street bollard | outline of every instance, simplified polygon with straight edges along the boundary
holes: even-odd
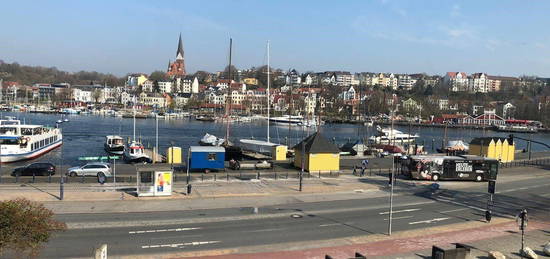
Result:
[[[275,172],[275,180],[277,180],[277,172]]]
[[[321,171],[318,171],[318,177],[321,178]]]
[[[187,186],[187,195],[190,195],[192,190],[192,186],[193,185],[189,184]]]
[[[260,177],[260,172],[257,172],[257,178],[259,181]]]
[[[214,173],[214,181],[218,180],[217,179],[217,173]]]
[[[35,172],[33,172],[32,179],[32,183],[35,183]]]
[[[286,171],[286,179],[288,179],[289,175],[288,171],[287,173]]]
[[[20,173],[17,172],[16,175],[15,179],[15,183],[18,183],[19,179]]]
[[[204,181],[204,173],[202,173],[201,176],[201,181]]]

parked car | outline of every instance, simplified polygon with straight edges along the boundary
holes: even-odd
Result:
[[[54,165],[50,163],[33,163],[23,167],[16,168],[12,171],[11,175],[14,176],[18,175],[23,176],[33,176],[31,175],[39,176],[43,176],[54,175],[55,173],[55,169],[56,169]]]
[[[94,162],[92,163],[88,163],[82,166],[68,168],[67,175],[72,176],[70,177],[81,176],[89,176],[106,177],[110,177],[111,175],[111,169],[109,164],[107,163],[98,162]]]

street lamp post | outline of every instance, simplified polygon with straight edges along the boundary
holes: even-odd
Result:
[[[62,200],[64,199],[64,176],[62,166],[63,168],[63,137],[62,137],[61,137],[61,141],[62,141],[60,149],[60,165],[59,167],[61,171],[60,176],[60,194],[59,199]],[[64,136],[63,135],[61,123],[59,123],[57,124],[59,131],[60,129],[61,136]]]
[[[390,177],[390,186],[391,184],[390,191],[390,201],[388,225],[388,235],[391,235],[392,231],[393,203],[393,197],[394,187],[395,177],[394,173],[395,161],[394,157],[392,155],[392,167]],[[392,138],[393,136],[394,124],[393,115],[394,111],[391,111],[391,136]],[[391,138],[390,137],[390,142],[391,140]]]

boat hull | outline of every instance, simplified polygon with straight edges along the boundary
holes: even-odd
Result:
[[[104,144],[104,147],[105,151],[111,154],[122,155],[124,152],[124,147],[123,145],[119,146],[112,147],[106,144]]]
[[[41,156],[58,147],[62,145],[62,140],[59,140],[59,141],[51,144],[41,149],[26,153],[18,154],[8,154],[4,155],[4,154],[0,155],[0,159],[1,163],[10,163],[27,160],[34,159]]]

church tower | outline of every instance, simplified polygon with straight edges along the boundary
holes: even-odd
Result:
[[[178,46],[176,55],[176,59],[175,61],[171,63],[169,61],[169,64],[167,74],[168,75],[172,77],[184,77],[186,74],[185,70],[184,55],[183,45],[181,36],[180,32]]]

